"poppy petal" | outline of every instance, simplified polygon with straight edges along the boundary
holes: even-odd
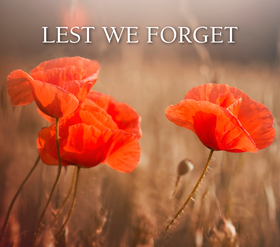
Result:
[[[7,80],[7,89],[9,96],[10,96],[12,105],[16,106],[29,104],[34,101],[29,82],[33,80],[27,73],[21,70],[15,70],[8,75]]]
[[[268,108],[262,104],[250,99],[247,95],[242,97],[242,103],[240,107],[238,115],[238,119],[242,125],[250,135],[256,144],[257,148],[260,150],[265,148],[269,146],[273,141],[275,137],[275,131],[273,127],[273,123],[274,119]]]
[[[236,98],[242,98],[242,103],[239,110],[237,117],[242,125],[250,135],[256,144],[257,149],[260,150],[265,148],[269,146],[273,141],[275,137],[275,131],[273,127],[273,123],[274,119],[268,108],[262,104],[256,101],[251,99],[247,94],[238,89],[233,87],[229,87],[228,89],[231,94]]]
[[[69,133],[68,138],[62,141],[62,148],[61,157],[69,162],[78,166],[86,168],[93,167],[97,165],[102,162],[105,158],[107,149],[103,142],[99,141],[102,132],[93,125],[87,125],[83,123],[73,125],[69,127]]]
[[[98,73],[96,73],[92,75],[83,80],[77,81],[72,81],[68,83],[65,87],[65,90],[75,95],[79,101],[80,102],[84,101],[86,98],[91,89],[96,82],[98,77]]]
[[[219,95],[218,100],[217,98],[216,104],[222,107],[226,108],[233,104],[235,104],[233,103],[237,101],[236,100],[232,94],[228,93],[224,94]]]
[[[117,125],[114,122],[109,115],[105,112],[108,115],[103,114],[99,112],[91,112],[80,110],[79,113],[81,120],[81,122],[86,124],[89,125],[93,125],[98,129],[102,131],[104,131],[110,127],[109,129],[118,129]]]
[[[72,94],[54,85],[35,80],[30,83],[31,90],[35,101],[40,110],[44,113],[50,116],[55,118],[59,118],[64,117],[70,114],[76,110],[79,104],[77,98]]]
[[[70,115],[66,118],[62,118],[61,121],[61,125],[64,129],[68,129],[70,127],[69,126],[81,123],[84,123],[88,125],[93,125],[100,130],[104,131],[109,128],[110,129],[118,129],[117,125],[116,124],[112,119],[110,115],[104,110],[91,101],[86,99],[74,113]]]
[[[140,157],[140,148],[137,139],[133,134],[125,132],[121,130],[107,130],[103,133],[92,125],[88,125],[81,123],[69,127],[69,135],[67,139],[62,142],[63,149],[61,152],[61,157],[69,162],[85,168],[96,166],[106,159],[105,163],[107,164],[115,170],[128,173],[133,171],[137,165]]]
[[[229,87],[229,92],[236,98],[242,98],[242,103],[239,110],[237,117],[242,125],[250,135],[256,144],[257,149],[260,150],[265,148],[269,146],[273,141],[275,137],[275,131],[273,127],[273,123],[274,119],[268,108],[262,104],[256,101],[251,99],[247,94],[238,89],[233,87]]]
[[[132,133],[136,135],[138,139],[140,139],[142,135],[141,129],[140,127],[141,119],[134,109],[129,106],[125,103],[119,103],[115,105],[113,104],[109,105],[107,112],[111,115],[113,119],[117,124],[119,128],[120,129],[124,130],[124,131]]]
[[[83,78],[87,78],[92,75],[98,72],[99,70],[99,63],[96,61],[76,56],[77,57],[65,57],[51,60],[40,63],[37,67],[32,70],[31,73],[34,73],[38,71],[41,71],[54,68],[61,68],[69,66],[75,66],[83,69],[85,73]]]
[[[58,160],[55,136],[56,134],[55,125],[51,125],[51,126],[42,129],[38,134],[37,142],[37,146],[38,152],[42,161],[46,164],[51,165],[58,165]],[[62,161],[62,166],[66,166],[71,164],[63,160]]]
[[[98,106],[102,108],[106,111],[107,111],[111,100],[112,100],[112,97],[106,94],[101,93],[96,91],[90,91],[87,97],[87,99],[91,100],[92,101],[98,105]]]
[[[175,105],[168,107],[165,113],[168,119],[178,125],[189,129],[195,132],[204,145],[215,150],[223,150],[231,152],[256,152],[257,150],[254,141],[242,126],[235,116],[229,111],[227,109],[206,101],[184,100]]]
[[[139,143],[136,136],[131,133],[126,132],[121,130],[112,131],[108,130],[105,134],[103,138],[107,139],[107,138],[112,140],[111,146],[109,151],[108,156],[105,161],[105,163],[115,170],[120,172],[129,173],[133,171],[136,167],[140,159],[140,154],[141,152]]]
[[[72,66],[67,66],[69,67],[58,68],[54,68],[41,71],[38,71],[30,74],[31,77],[35,80],[43,81],[44,82],[59,86],[59,87],[64,88],[70,81],[83,79],[84,73],[83,69],[78,67]]]
[[[239,112],[240,107],[242,103],[242,98],[240,98],[240,99],[236,101],[226,108],[235,116],[236,117],[237,117]]]
[[[54,124],[56,121],[56,119],[49,116],[44,113],[37,107],[37,110],[40,115],[48,122],[52,124]]]
[[[273,127],[273,121],[274,119],[268,108],[262,104],[252,99],[242,91],[234,87],[229,86],[224,84],[205,84],[200,86],[199,86],[192,89],[185,95],[185,99],[192,99],[198,101],[208,101],[213,103],[217,103],[218,98],[228,93],[232,95],[235,100],[242,98],[242,102],[239,108],[237,117],[243,127],[249,134],[254,141],[258,150],[264,149],[270,145],[273,141],[275,137],[275,131]]]
[[[141,119],[140,117],[135,110],[125,103],[118,102],[112,97],[108,95],[93,91],[91,91],[86,98],[91,100],[94,102],[102,108],[107,111],[107,112],[118,126],[118,128],[136,135],[138,139],[140,139],[142,135],[141,126],[140,128]]]
[[[192,99],[198,101],[207,101],[216,104],[218,99],[221,95],[226,96],[226,94],[227,94],[230,87],[228,85],[222,84],[214,84],[210,83],[208,84],[204,84],[193,88],[188,92],[186,93],[185,98],[186,99]],[[228,98],[229,96],[229,95],[227,96]]]

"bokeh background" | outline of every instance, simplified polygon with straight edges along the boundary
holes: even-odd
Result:
[[[104,165],[82,170],[75,209],[63,237],[55,244],[52,237],[52,231],[48,227],[56,208],[55,200],[48,212],[39,238],[41,246],[89,246],[132,247],[231,246],[280,246],[280,156],[279,135],[280,75],[279,66],[280,38],[280,2],[276,0],[221,1],[165,0],[147,1],[110,0],[58,1],[13,0],[0,2],[0,215],[1,226],[12,197],[37,158],[36,140],[38,131],[48,123],[38,115],[35,103],[22,107],[12,107],[6,88],[6,77],[13,69],[21,69],[28,72],[42,61],[65,56],[79,56],[98,60],[101,65],[100,76],[93,89],[111,95],[117,100],[128,103],[141,115],[143,136],[140,142],[142,151],[140,163],[132,174],[121,174]],[[168,233],[164,233],[165,226],[187,197],[201,173],[209,152],[192,132],[177,126],[167,120],[164,113],[167,107],[182,100],[186,92],[196,85],[211,83],[223,83],[238,87],[254,99],[266,105],[275,116],[276,139],[270,147],[255,154],[231,154],[223,152],[215,152],[205,179],[195,195],[174,226]],[[21,193],[11,215],[3,246],[30,246],[39,217],[58,169],[40,163]],[[236,26],[240,29],[235,32],[235,44],[179,44],[177,39],[173,44],[165,44],[158,38],[154,38],[154,44],[147,44],[146,26],[173,27],[186,26],[191,28],[201,26]],[[55,38],[55,26],[95,26],[91,44],[43,44],[43,26],[48,26],[50,38]],[[102,31],[101,26],[138,26],[139,44],[127,44],[123,41],[108,44]],[[176,195],[172,197],[177,177],[177,165],[185,158],[191,159],[194,169],[181,177]],[[73,171],[72,167],[60,180],[61,195],[66,195]]]

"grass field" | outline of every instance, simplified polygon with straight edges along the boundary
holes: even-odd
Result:
[[[259,62],[235,62],[215,60],[210,64],[206,65],[197,58],[187,58],[175,52],[153,53],[144,49],[124,49],[113,53],[106,52],[106,47],[104,53],[97,55],[101,65],[100,77],[92,89],[112,95],[116,99],[132,106],[142,118],[141,160],[134,172],[130,174],[119,173],[104,165],[100,165],[94,168],[81,170],[77,200],[73,214],[66,229],[65,235],[56,246],[84,246],[133,246],[137,247],[160,246],[238,246],[242,247],[273,246],[280,246],[280,215],[279,120],[279,87],[280,75],[277,63]],[[237,87],[254,99],[266,105],[275,117],[276,139],[270,147],[255,154],[232,154],[224,152],[214,152],[207,174],[195,195],[174,226],[167,233],[163,230],[187,197],[201,173],[210,151],[199,140],[195,134],[168,121],[164,113],[169,104],[175,104],[184,98],[185,93],[193,87],[207,82],[223,83]],[[55,57],[68,56],[67,50],[60,50],[56,52],[41,54],[30,58],[17,56],[2,57],[0,67],[1,84],[0,133],[0,208],[1,224],[13,195],[37,158],[36,140],[38,131],[49,124],[38,115],[35,103],[21,107],[12,107],[5,86],[6,77],[12,70],[20,68],[28,72],[40,62]],[[55,177],[57,168],[40,163],[21,193],[13,210],[5,237],[6,244],[13,242],[13,246],[30,246],[39,216]],[[59,191],[52,202],[52,209],[48,210],[40,236],[42,246],[54,246],[52,232],[49,226],[58,204],[62,201],[68,190],[74,169],[70,167],[63,174],[59,183]],[[176,195],[172,197],[177,176],[177,165],[185,158],[191,159],[194,166],[193,170],[181,178]],[[87,57],[94,59],[89,53]],[[68,213],[66,206],[64,214]]]

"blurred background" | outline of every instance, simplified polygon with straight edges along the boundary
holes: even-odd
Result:
[[[36,140],[38,131],[49,124],[37,114],[35,103],[21,107],[12,107],[6,88],[6,77],[12,70],[21,69],[28,72],[42,61],[65,56],[79,56],[98,60],[101,65],[100,75],[93,89],[111,95],[117,100],[128,103],[141,115],[143,136],[140,141],[142,153],[140,163],[132,174],[121,174],[104,165],[82,170],[76,205],[63,237],[54,245],[51,231],[48,227],[55,211],[55,204],[47,213],[40,236],[40,246],[131,246],[135,247],[174,246],[247,246],[280,246],[280,169],[279,165],[280,81],[279,59],[280,45],[280,2],[276,0],[221,1],[165,0],[146,1],[108,0],[63,0],[55,1],[15,0],[0,2],[0,150],[0,222],[1,226],[13,195],[33,165],[37,157]],[[164,229],[189,194],[203,169],[209,151],[191,131],[179,127],[167,120],[164,113],[168,105],[178,103],[191,88],[204,83],[223,83],[237,87],[254,99],[266,105],[275,117],[276,139],[270,147],[255,154],[232,154],[224,152],[214,152],[209,171],[194,197],[171,230],[165,234]],[[39,217],[58,169],[40,163],[21,193],[12,212],[4,239],[4,246],[30,246]],[[179,44],[177,39],[173,44],[165,44],[155,36],[153,44],[147,44],[147,26],[172,27],[186,26],[192,29],[201,26],[236,26],[240,29],[235,32],[235,44],[187,44]],[[43,44],[43,26],[49,27],[49,39],[55,39],[55,26],[95,26],[91,44]],[[139,44],[126,44],[125,40],[108,44],[102,31],[103,26],[138,26]],[[172,197],[177,177],[177,165],[185,158],[191,159],[194,169],[181,177],[175,196]],[[74,169],[70,168],[64,178],[61,194],[66,195]]]

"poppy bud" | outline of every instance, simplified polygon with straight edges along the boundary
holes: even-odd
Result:
[[[191,160],[186,158],[187,159],[182,160],[179,164],[177,170],[178,176],[180,176],[184,175],[193,170],[194,167]]]
[[[181,176],[184,175],[193,170],[193,165],[191,160],[187,158],[183,160],[178,164],[177,171],[177,179],[175,184],[175,188],[173,193],[172,196],[173,197],[176,193]]]

